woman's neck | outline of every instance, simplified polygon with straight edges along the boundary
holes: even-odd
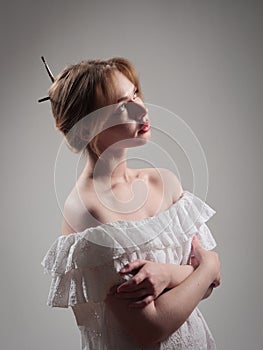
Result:
[[[107,179],[111,178],[111,183],[118,182],[130,182],[130,169],[127,168],[126,155],[126,150],[115,150],[113,153],[112,149],[110,152],[105,151],[99,158],[90,155],[86,165],[84,169],[83,173],[86,178],[91,178],[98,181]]]

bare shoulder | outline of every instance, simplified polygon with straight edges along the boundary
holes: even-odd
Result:
[[[87,205],[80,196],[79,192],[75,186],[68,196],[65,202],[63,210],[62,227],[62,235],[68,235],[72,233],[80,232],[90,227],[96,226],[97,224],[92,214],[92,210]],[[92,203],[92,198],[88,202]]]
[[[154,169],[149,169],[149,173],[152,179],[152,181],[160,182],[161,181],[165,191],[167,192],[168,191],[172,196],[173,203],[175,203],[183,194],[183,190],[182,185],[178,178],[173,172],[168,169],[164,168],[152,168]]]

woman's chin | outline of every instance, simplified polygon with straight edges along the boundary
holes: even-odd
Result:
[[[142,146],[146,144],[149,140],[147,139],[141,139],[137,138],[135,139],[129,140],[125,140],[125,142],[121,142],[121,146],[120,143],[117,147],[113,147],[113,149],[117,150],[132,148]]]
[[[126,147],[128,148],[142,146],[149,142],[150,140],[150,136],[147,135],[147,138],[146,135],[142,135],[142,136],[137,137],[131,140],[127,141],[127,143]]]

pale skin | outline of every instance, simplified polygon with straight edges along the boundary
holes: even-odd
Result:
[[[176,176],[171,172],[165,169],[131,169],[127,167],[126,158],[126,152],[127,148],[145,144],[150,138],[149,117],[142,101],[136,94],[136,88],[124,75],[117,71],[116,78],[119,95],[118,114],[119,124],[104,131],[98,136],[97,144],[102,154],[99,160],[93,155],[89,154],[89,159],[65,204],[64,211],[64,219],[62,225],[62,234],[67,235],[99,224],[122,220],[138,220],[155,215],[167,209],[183,195],[183,189]],[[190,265],[163,264],[142,260],[132,261],[119,272],[123,274],[131,273],[135,275],[128,281],[118,286],[112,286],[105,301],[122,325],[125,332],[138,342],[145,344],[157,343],[175,331],[185,322],[200,300],[210,295],[213,287],[220,285],[220,265],[217,253],[203,249],[196,237],[192,243],[192,252],[195,257]],[[136,107],[128,114],[126,103],[132,104]]]

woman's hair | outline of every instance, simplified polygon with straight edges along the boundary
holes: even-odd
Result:
[[[93,112],[103,107],[117,103],[117,95],[114,74],[117,70],[126,76],[137,88],[139,97],[141,97],[141,91],[138,76],[132,64],[126,59],[118,57],[106,60],[93,60],[83,61],[77,64],[66,67],[55,79],[49,90],[49,95],[51,103],[53,115],[54,115],[56,128],[62,132],[66,138],[68,143],[75,151],[79,151],[85,148],[93,153],[94,155],[99,156],[99,151],[96,144],[96,136],[87,144],[84,137],[80,136],[79,132],[74,132],[74,137],[70,136],[74,128],[77,124],[81,125],[81,120]]]

